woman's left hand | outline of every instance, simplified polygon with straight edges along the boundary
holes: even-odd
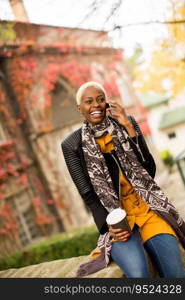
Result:
[[[117,119],[121,125],[122,125],[126,128],[128,133],[130,137],[132,137],[136,136],[136,133],[134,128],[132,124],[129,120],[125,111],[124,107],[120,105],[120,104],[113,100],[106,100],[107,103],[110,104],[111,107],[106,109],[108,110],[106,111],[110,111],[113,117]]]
[[[110,111],[113,117],[117,119],[119,122],[121,124],[126,126],[126,125],[130,124],[130,122],[127,117],[125,110],[120,104],[113,100],[106,100],[107,103],[110,104],[111,107],[106,109],[108,110],[106,111]]]
[[[129,232],[124,230],[120,228],[121,229],[114,229],[111,225],[107,226],[109,227],[109,231],[112,238],[113,238],[112,241],[112,242],[121,241],[126,242],[130,236],[130,233]]]

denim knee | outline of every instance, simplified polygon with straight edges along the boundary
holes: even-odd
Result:
[[[111,254],[112,259],[114,260],[123,271],[127,278],[149,278],[150,276],[148,263],[145,251],[141,241],[139,232],[138,232],[137,228],[136,228],[127,242],[116,242],[112,245]]]
[[[150,239],[144,244],[145,248],[150,255],[156,266],[158,270],[160,277],[169,278],[185,278],[185,271],[184,269],[180,251],[177,239],[172,235],[168,234],[158,234]]]

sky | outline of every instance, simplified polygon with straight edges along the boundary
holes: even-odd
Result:
[[[118,14],[117,14],[115,19],[105,23],[105,19],[111,6],[115,3],[115,0],[109,0],[103,1],[103,5],[100,11],[94,15],[90,16],[82,23],[81,22],[89,10],[90,2],[91,4],[93,0],[23,0],[31,23],[44,24],[57,26],[89,28],[99,30],[103,29],[106,30],[111,30],[115,23],[119,25],[123,26],[121,31],[110,31],[110,35],[112,39],[113,46],[123,48],[127,57],[131,56],[137,43],[140,44],[144,51],[145,60],[149,58],[153,47],[156,43],[156,39],[164,38],[167,34],[165,25],[161,25],[157,24],[149,25],[125,26],[125,25],[141,22],[153,21],[158,20],[162,21],[166,18],[168,12],[166,8],[167,0],[122,0],[122,4]],[[13,15],[10,8],[8,0],[0,0],[0,19],[6,19],[13,20]]]

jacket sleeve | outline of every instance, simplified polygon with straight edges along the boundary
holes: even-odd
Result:
[[[136,137],[132,137],[129,139],[133,140],[134,143],[132,143],[132,141],[130,144],[134,152],[137,156],[139,161],[153,179],[155,177],[156,169],[156,165],[152,155],[151,154],[149,150],[143,135],[140,128],[138,124],[132,116],[128,116],[131,121],[135,129],[138,136],[138,140],[139,146],[145,160],[144,162],[135,144],[136,142]]]
[[[100,233],[102,234],[109,230],[106,224],[106,217],[108,213],[108,212],[103,206],[94,190],[94,189],[87,174],[86,174],[82,165],[81,159],[76,151],[68,144],[64,141],[61,145],[65,161],[69,172],[76,187],[85,203],[90,210],[93,216],[96,225]]]

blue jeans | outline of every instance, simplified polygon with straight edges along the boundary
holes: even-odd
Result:
[[[112,259],[116,262],[123,271],[127,278],[151,278],[146,251],[150,256],[154,263],[156,267],[160,277],[171,278],[185,278],[185,270],[184,270],[180,251],[179,246],[177,240],[173,235],[167,234],[159,234],[153,237],[148,240],[143,244],[141,240],[140,234],[136,226],[135,226],[129,239],[125,242],[115,242],[112,244],[111,255]]]

